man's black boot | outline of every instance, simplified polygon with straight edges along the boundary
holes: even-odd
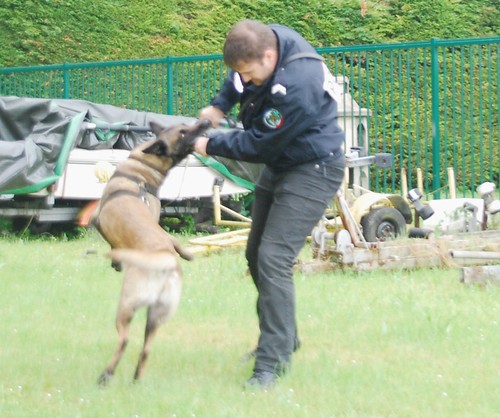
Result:
[[[274,386],[278,378],[278,377],[275,373],[267,371],[255,370],[253,374],[250,378],[246,383],[245,388],[248,389],[262,389],[264,390],[269,389]]]

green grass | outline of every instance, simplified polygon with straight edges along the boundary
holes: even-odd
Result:
[[[109,260],[102,257],[108,247],[93,231],[85,237],[73,240],[22,240],[11,238],[0,239],[0,416],[7,417],[344,417],[500,417],[500,366],[499,287],[467,287],[459,282],[459,271],[454,269],[358,273],[340,271],[317,274],[296,274],[298,321],[303,346],[294,357],[291,373],[272,391],[254,393],[242,390],[242,385],[251,373],[252,363],[241,363],[240,357],[254,346],[258,335],[255,308],[256,293],[246,271],[242,247],[183,262],[184,288],[179,312],[157,334],[142,382],[132,385],[132,377],[143,337],[144,313],[140,312],[133,322],[129,346],[110,385],[101,390],[95,381],[113,353],[117,339],[114,317],[122,276],[110,268]]]

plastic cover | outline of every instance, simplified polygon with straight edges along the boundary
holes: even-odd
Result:
[[[130,150],[137,145],[154,137],[148,128],[151,121],[166,126],[181,123],[193,124],[197,118],[167,115],[148,112],[136,111],[103,104],[97,104],[81,100],[23,98],[11,96],[0,96],[0,194],[17,194],[34,193],[56,182],[65,170],[70,151],[76,147],[92,150],[112,148]],[[259,166],[225,159],[222,164],[219,159],[201,159],[204,163],[215,169],[227,169],[232,181],[242,178],[246,188],[254,183],[260,170]]]

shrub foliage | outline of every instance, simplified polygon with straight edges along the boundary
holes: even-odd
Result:
[[[246,18],[258,19],[263,21],[284,23],[298,30],[316,47],[340,45],[427,40],[432,37],[445,38],[480,37],[499,34],[500,11],[495,0],[292,0],[285,2],[281,0],[149,0],[104,0],[97,2],[83,2],[79,0],[3,0],[0,10],[0,66],[8,67],[58,63],[136,59],[173,55],[191,55],[219,53],[226,32],[236,21]]]

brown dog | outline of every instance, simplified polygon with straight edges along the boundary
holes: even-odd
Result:
[[[119,336],[118,346],[109,364],[99,378],[99,384],[104,385],[110,380],[127,345],[129,324],[136,310],[143,306],[148,306],[148,310],[144,344],[136,369],[134,379],[140,379],[148,355],[153,337],[158,326],[174,314],[178,305],[181,291],[181,272],[177,254],[186,259],[191,259],[191,255],[170,235],[159,225],[160,205],[157,193],[169,171],[173,167],[193,151],[194,139],[204,133],[211,126],[209,121],[200,121],[192,126],[180,124],[165,129],[154,123],[150,124],[156,138],[141,145],[132,150],[128,159],[120,163],[105,188],[94,218],[94,224],[112,248],[109,254],[116,269],[123,269],[124,275],[123,284],[116,319],[116,325]]]

